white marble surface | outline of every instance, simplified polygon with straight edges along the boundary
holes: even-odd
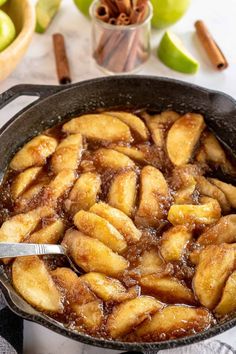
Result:
[[[172,27],[173,31],[180,35],[184,43],[200,62],[201,66],[199,73],[194,76],[175,73],[164,66],[155,58],[156,48],[163,31],[153,31],[152,43],[153,47],[153,54],[149,61],[140,73],[177,78],[210,88],[223,91],[236,98],[236,45],[235,34],[236,0],[192,0],[192,5],[187,14],[179,23]],[[31,45],[23,60],[11,76],[0,84],[0,93],[17,83],[28,83],[57,84],[52,47],[51,34],[58,31],[65,35],[70,62],[73,82],[79,81],[103,75],[95,66],[90,54],[90,23],[76,9],[72,0],[64,0],[61,10],[47,33],[43,35],[35,34]],[[83,345],[54,333],[38,325],[25,321],[24,354],[94,354],[119,353]],[[201,18],[205,20],[221,47],[229,61],[230,65],[228,69],[222,72],[217,72],[212,68],[195,35],[193,25],[194,21]],[[195,353],[236,353],[236,329],[231,329],[223,334],[197,345],[161,352],[166,354]],[[28,104],[32,99],[22,97],[0,111],[0,126],[24,105]],[[230,347],[219,345],[219,341],[227,343]]]

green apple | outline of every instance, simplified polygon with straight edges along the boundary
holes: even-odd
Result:
[[[61,0],[38,0],[36,4],[36,26],[35,31],[38,33],[44,33],[48,27],[59,10],[61,4]]]
[[[160,28],[164,28],[169,26],[175,23],[176,22],[184,15],[188,8],[190,4],[191,0],[150,0],[153,6],[153,14],[152,23],[153,27]],[[86,2],[85,0],[81,0],[81,1],[85,1]]]
[[[0,11],[0,52],[4,50],[13,40],[15,38],[16,30],[15,32],[15,27],[11,19],[6,13],[1,10]]]
[[[1,6],[5,3],[6,3],[7,0],[0,0],[0,6]]]
[[[199,65],[197,61],[193,58],[191,54],[187,52],[187,51],[178,37],[173,33],[166,31],[159,45],[157,53],[159,58],[164,64],[172,69],[183,73],[192,74],[196,73],[198,71]]]
[[[74,0],[74,2],[78,8],[85,16],[89,16],[89,8],[91,4],[94,1],[92,0]]]

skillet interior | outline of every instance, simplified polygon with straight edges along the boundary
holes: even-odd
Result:
[[[195,111],[203,114],[206,122],[216,135],[232,153],[236,152],[236,142],[234,138],[236,131],[236,101],[224,94],[208,90],[192,85],[168,79],[139,76],[127,76],[125,77],[109,77],[92,80],[69,86],[55,94],[37,101],[29,108],[18,114],[0,130],[1,151],[0,158],[0,178],[2,178],[5,170],[16,150],[28,140],[43,130],[75,115],[94,111],[98,108],[120,108],[125,107],[146,108],[156,111],[172,109],[180,113]],[[2,270],[0,279],[7,302],[11,309],[23,317],[40,323],[56,332],[72,338],[78,341],[105,348],[128,350],[139,350],[145,352],[191,344],[222,332],[236,325],[236,318],[229,320],[206,331],[186,338],[157,343],[126,343],[99,339],[65,329],[61,324],[35,310],[17,295]]]

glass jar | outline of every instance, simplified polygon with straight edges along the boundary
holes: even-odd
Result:
[[[105,22],[96,17],[96,10],[100,3],[100,0],[95,0],[90,7],[90,14],[92,21],[92,44],[93,56],[100,69],[109,74],[120,73],[127,73],[134,72],[140,69],[144,63],[148,60],[151,52],[150,43],[151,28],[152,6],[148,1],[148,10],[145,18],[142,22],[129,25],[118,25]]]

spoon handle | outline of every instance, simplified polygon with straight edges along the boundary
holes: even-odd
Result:
[[[36,255],[58,254],[60,254],[65,255],[66,253],[64,247],[60,245],[44,244],[37,244],[17,243],[0,243],[0,258],[13,257],[25,256]]]

